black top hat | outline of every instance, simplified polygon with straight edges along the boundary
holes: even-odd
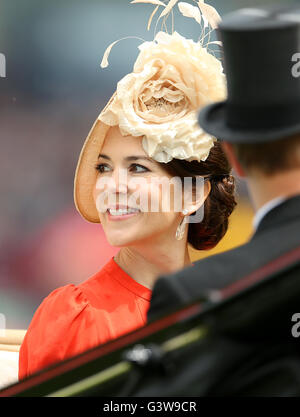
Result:
[[[207,132],[219,139],[234,143],[261,143],[291,136],[300,132],[300,8],[275,8],[242,9],[225,16],[218,29],[223,46],[224,56],[224,67],[227,79],[228,97],[226,101],[209,105],[200,112],[198,120],[201,127]]]

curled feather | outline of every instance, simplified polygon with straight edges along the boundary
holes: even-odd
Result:
[[[108,67],[109,63],[108,62],[108,57],[110,53],[112,48],[119,40],[117,40],[110,44],[105,51],[100,65],[102,69]]]
[[[103,57],[100,66],[102,67],[100,68],[105,68],[109,65],[108,61],[108,57],[110,53],[113,46],[120,41],[126,39],[138,39],[144,42],[145,42],[145,40],[141,38],[134,36],[127,36],[129,37],[125,37],[111,43],[106,49],[103,55]]]
[[[140,3],[147,3],[165,7],[165,4],[158,0],[133,0],[129,3],[133,4]]]
[[[168,4],[163,11],[159,17],[159,19],[164,16],[168,14],[172,9],[178,1],[179,0],[170,0]]]
[[[149,31],[150,29],[150,25],[151,27],[152,20],[159,7],[159,4],[153,11],[148,21],[147,30]]]
[[[207,4],[205,4],[204,0],[198,0],[198,6],[202,14],[202,16],[204,20],[204,22],[207,21],[212,28],[212,29],[216,29],[221,19],[220,15],[218,13],[215,8]]]
[[[180,2],[179,4],[178,2],[178,7],[183,16],[191,18],[194,18],[200,25],[201,23],[201,17],[199,8],[196,7],[189,4],[185,2]]]

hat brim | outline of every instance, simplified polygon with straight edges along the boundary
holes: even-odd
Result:
[[[110,126],[102,122],[98,117],[94,123],[82,147],[75,172],[74,183],[74,200],[76,208],[83,218],[88,221],[94,223],[100,223],[99,214],[96,208],[93,195],[94,187],[96,183],[98,173],[95,167],[97,163],[99,154],[102,148],[106,136],[110,127]],[[114,93],[100,114],[105,110],[114,98],[116,93]]]
[[[198,121],[200,126],[208,133],[214,136],[219,140],[231,143],[262,143],[270,141],[277,140],[294,135],[295,134],[300,133],[300,123],[293,125],[280,128],[276,127],[265,129],[242,129],[229,127],[226,123],[226,113],[227,101],[223,101],[217,103],[211,104],[203,108],[198,115]]]
[[[89,133],[81,151],[76,169],[74,181],[74,200],[76,208],[83,218],[90,222],[96,223],[100,223],[99,215],[96,209],[96,206],[94,201],[93,192],[97,177],[97,170],[94,168],[97,162],[98,156],[104,142],[107,133],[110,127],[97,119]]]

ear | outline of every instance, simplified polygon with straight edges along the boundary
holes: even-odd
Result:
[[[203,206],[206,200],[210,193],[211,189],[211,184],[209,180],[207,179],[202,179],[200,184],[201,190],[201,191],[195,194],[197,195],[193,197],[192,201],[185,201],[184,204],[184,208],[187,209],[188,213],[186,214],[190,215],[195,212]]]
[[[246,177],[246,174],[243,168],[236,157],[233,147],[230,143],[226,142],[221,142],[221,144],[222,148],[225,153],[228,160],[234,170],[235,170],[239,177],[244,178]]]

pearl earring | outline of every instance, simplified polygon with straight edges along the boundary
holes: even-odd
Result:
[[[183,209],[182,214],[183,212],[184,216],[182,220],[177,228],[175,237],[176,237],[177,240],[181,240],[183,237],[185,230],[185,225],[187,221],[186,216],[188,214],[188,210],[187,209]]]

